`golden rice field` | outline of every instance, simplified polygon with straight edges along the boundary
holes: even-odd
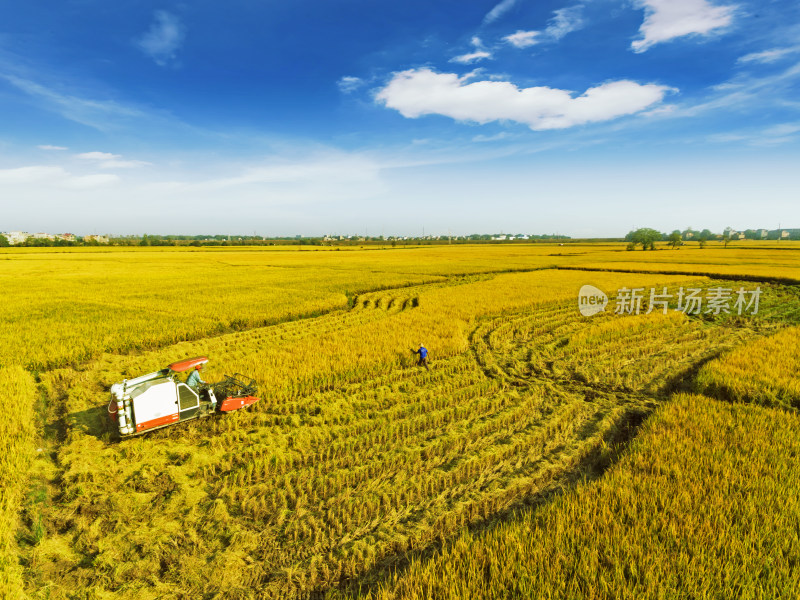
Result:
[[[767,408],[722,402],[701,396],[680,394],[655,410],[622,458],[601,479],[577,485],[549,503],[534,510],[519,511],[487,531],[462,533],[432,558],[413,557],[402,575],[390,576],[370,593],[348,597],[401,600],[510,598],[515,599],[562,598],[621,599],[662,598],[725,598],[784,599],[800,597],[798,515],[800,511],[798,466],[800,417],[795,413],[776,415]]]
[[[0,507],[0,584],[13,598],[540,598],[789,597],[797,591],[798,505],[798,331],[800,307],[800,245],[739,247],[626,252],[621,245],[437,246],[402,249],[199,249],[0,252],[0,282],[8,292],[0,310],[0,404],[15,407],[0,431],[4,499]],[[120,442],[105,416],[109,385],[197,354],[212,358],[204,377],[212,381],[235,371],[257,378],[262,400],[248,410],[178,425]],[[673,297],[666,313],[615,314],[613,298],[621,288],[747,290],[761,289],[758,313],[680,313]],[[613,302],[599,315],[582,317],[576,295],[584,283],[606,291]],[[431,371],[416,366],[410,350],[422,342],[431,350]]]

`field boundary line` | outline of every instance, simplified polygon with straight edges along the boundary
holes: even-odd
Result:
[[[666,275],[683,275],[697,277],[706,277],[717,280],[736,280],[763,283],[773,283],[785,285],[800,285],[800,279],[795,279],[784,277],[777,277],[761,276],[729,273],[731,274],[707,272],[697,272],[673,270],[622,269],[618,268],[591,267],[581,266],[554,266],[554,270],[562,270],[596,272],[607,272],[641,274]]]

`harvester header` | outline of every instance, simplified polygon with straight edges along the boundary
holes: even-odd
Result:
[[[210,360],[206,357],[197,357],[193,358],[189,358],[174,362],[168,365],[168,369],[174,372],[184,372],[192,369],[198,366],[206,364]]]

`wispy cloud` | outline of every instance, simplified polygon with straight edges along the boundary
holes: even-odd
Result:
[[[120,168],[132,168],[151,165],[148,162],[136,160],[124,160],[121,155],[103,152],[94,151],[75,155],[75,157],[82,160],[94,162],[98,167],[103,169]]]
[[[539,43],[548,42],[557,42],[569,33],[581,29],[585,24],[583,17],[583,4],[571,6],[556,10],[543,31],[533,30],[526,31],[520,30],[503,38],[508,43],[520,49],[532,46]]]
[[[9,169],[0,169],[0,184],[22,184],[36,182],[51,181],[67,177],[70,175],[63,167],[53,166],[34,165]]]
[[[787,56],[788,55],[800,52],[800,45],[790,47],[770,49],[765,51],[747,54],[739,58],[737,62],[742,63],[773,63]]]
[[[796,141],[800,136],[796,135],[800,132],[800,123],[793,122],[791,123],[785,123],[759,129],[719,134],[709,136],[708,141],[715,143],[726,143],[737,142],[759,147],[768,146],[775,146]]]
[[[659,43],[690,35],[708,35],[728,26],[732,23],[736,7],[732,5],[722,6],[711,5],[707,0],[634,0],[634,6],[645,9],[645,19],[639,30],[641,38],[632,42],[631,47],[634,52],[640,53]]]
[[[221,188],[250,185],[298,183],[309,184],[313,183],[340,184],[375,180],[380,167],[376,162],[366,157],[355,154],[337,153],[329,155],[309,158],[297,161],[276,160],[267,164],[249,167],[237,175],[203,182],[204,186]]]
[[[50,151],[62,151],[69,150],[67,149],[69,148],[60,146],[50,145],[44,144],[46,145],[38,145],[37,148],[41,150]]]
[[[473,142],[483,143],[494,142],[500,141],[507,140],[513,136],[507,132],[501,132],[494,135],[489,136],[481,134],[474,136],[472,139]]]
[[[353,92],[363,86],[365,83],[361,78],[353,76],[343,76],[337,81],[337,85],[339,89],[342,93],[348,94]]]
[[[121,180],[119,176],[112,174],[91,174],[93,175],[73,176],[63,182],[63,187],[74,189],[87,189],[111,186],[120,182]]]
[[[22,92],[42,103],[44,107],[60,114],[67,119],[104,131],[113,128],[114,124],[122,120],[133,118],[141,118],[147,115],[140,109],[118,103],[114,101],[89,99],[57,91],[39,83],[26,78],[7,73],[0,72],[0,77]]]
[[[75,189],[84,189],[112,185],[120,181],[118,175],[108,174],[75,175],[60,166],[35,165],[10,169],[0,170],[0,185],[5,186],[26,185],[43,185]]]
[[[450,59],[450,62],[456,62],[464,64],[468,64],[479,61],[484,59],[491,58],[492,54],[486,51],[482,50],[476,50],[476,51],[462,55],[457,56]]]
[[[510,10],[516,4],[517,0],[502,0],[492,8],[486,15],[483,20],[484,24],[488,24],[494,22]]]
[[[564,8],[554,11],[554,15],[549,22],[548,26],[545,30],[545,36],[557,41],[569,33],[581,29],[584,24],[582,15],[583,5],[578,5]]]
[[[540,42],[541,31],[528,31],[518,30],[518,31],[503,38],[503,40],[520,49],[532,46]]]
[[[800,61],[778,73],[771,73],[765,76],[754,76],[748,73],[739,73],[733,79],[712,87],[707,95],[699,99],[670,107],[669,111],[649,110],[652,117],[673,118],[695,117],[718,111],[736,112],[740,121],[742,114],[753,114],[762,117],[767,107],[785,108],[789,107],[793,110],[800,110],[800,104],[795,101],[796,89],[800,76]]]
[[[795,134],[800,132],[800,123],[795,122],[793,123],[785,123],[772,126],[763,130],[763,133],[772,136],[779,136],[781,137]]]
[[[475,49],[473,52],[468,53],[451,58],[449,62],[455,62],[463,64],[468,64],[485,59],[492,58],[492,54],[485,49],[481,39],[476,36],[472,36],[471,43]]]
[[[495,121],[513,121],[526,124],[534,130],[561,129],[592,122],[604,121],[639,112],[661,101],[670,88],[652,84],[643,85],[627,80],[608,82],[589,89],[575,98],[569,91],[545,87],[520,88],[507,81],[480,81],[468,83],[467,78],[448,73],[437,73],[425,67],[396,73],[388,85],[378,92],[375,99],[410,119],[429,114],[439,114],[461,121],[484,123]]]
[[[147,32],[135,41],[140,50],[150,57],[160,66],[177,65],[177,53],[185,40],[185,28],[178,17],[166,11],[161,10],[154,13],[154,21]]]

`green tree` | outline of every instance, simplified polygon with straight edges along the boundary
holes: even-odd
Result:
[[[649,228],[642,228],[629,232],[625,239],[635,245],[641,244],[643,250],[654,249],[654,242],[662,239],[662,234],[656,230]]]
[[[682,243],[682,238],[681,234],[677,229],[669,235],[668,240],[673,248],[674,249]]]
[[[728,229],[723,235],[723,240],[724,248],[727,248],[729,244],[732,240],[731,233],[732,233],[730,229]]]
[[[6,237],[2,235],[0,235],[0,247],[7,247],[10,245]]]

